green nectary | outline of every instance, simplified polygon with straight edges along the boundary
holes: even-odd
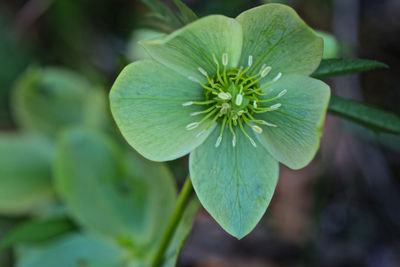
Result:
[[[205,109],[201,111],[197,111],[190,114],[192,116],[204,115],[200,120],[190,123],[186,127],[187,130],[193,130],[203,123],[210,119],[206,128],[197,134],[198,137],[203,134],[216,122],[222,124],[220,132],[215,144],[216,148],[220,145],[223,137],[223,133],[226,127],[229,129],[232,135],[232,146],[236,146],[237,138],[233,127],[239,126],[241,131],[249,140],[254,147],[257,146],[255,141],[249,135],[244,128],[244,125],[248,125],[256,134],[261,134],[264,130],[256,124],[274,127],[278,126],[264,120],[254,118],[254,113],[263,113],[277,110],[281,107],[282,103],[278,103],[268,106],[268,102],[274,101],[286,94],[287,90],[283,89],[278,95],[265,99],[260,99],[260,96],[265,96],[270,94],[272,90],[268,90],[268,86],[280,79],[283,74],[279,72],[268,84],[261,86],[257,83],[269,74],[272,68],[264,64],[254,76],[248,74],[253,64],[253,55],[248,57],[247,67],[234,68],[227,70],[229,55],[225,52],[222,56],[222,68],[214,53],[212,56],[216,66],[216,74],[210,76],[203,68],[199,67],[198,70],[207,80],[207,84],[204,84],[195,78],[190,77],[190,79],[200,84],[204,89],[205,101],[189,101],[182,104],[183,106],[200,105],[204,105]]]

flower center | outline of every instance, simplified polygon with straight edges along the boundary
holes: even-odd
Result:
[[[186,126],[186,130],[193,130],[206,121],[211,119],[206,129],[199,133],[197,137],[201,135],[215,123],[222,124],[220,134],[216,141],[215,147],[218,147],[221,143],[224,131],[227,127],[232,134],[232,145],[235,146],[237,141],[234,127],[239,127],[242,132],[250,141],[253,146],[256,147],[256,143],[245,130],[244,125],[248,125],[257,134],[261,134],[263,130],[259,125],[263,125],[273,127],[277,127],[276,125],[265,121],[254,118],[254,114],[273,111],[281,108],[281,103],[265,106],[269,102],[276,100],[286,94],[287,90],[282,90],[277,96],[266,99],[261,97],[271,93],[271,90],[266,90],[267,87],[278,80],[283,75],[280,73],[267,84],[261,87],[258,82],[269,74],[272,68],[264,64],[256,75],[249,75],[248,73],[252,66],[253,61],[253,57],[249,55],[248,62],[248,66],[244,69],[243,67],[227,70],[228,60],[228,56],[225,52],[222,57],[222,69],[214,54],[213,59],[216,65],[217,70],[215,75],[210,75],[201,67],[198,68],[199,72],[207,78],[207,84],[202,83],[195,78],[189,77],[192,80],[200,84],[204,89],[204,101],[190,101],[182,104],[185,106],[196,104],[205,106],[204,110],[189,114],[192,116],[203,116],[199,121],[191,123]]]

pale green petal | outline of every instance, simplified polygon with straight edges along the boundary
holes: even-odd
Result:
[[[234,19],[219,15],[212,15],[200,19],[169,35],[156,39],[140,42],[147,51],[155,60],[172,69],[173,69],[186,76],[191,76],[200,79],[206,79],[198,70],[199,66],[204,69],[209,74],[216,74],[216,64],[213,59],[212,54],[214,54],[219,61],[220,66],[222,67],[221,57],[226,52],[228,56],[228,68],[236,66],[239,60],[241,51],[243,34],[241,25]]]
[[[261,119],[278,126],[276,127],[261,126],[264,130],[262,134],[257,136],[261,142],[276,159],[291,168],[296,169],[302,168],[310,162],[318,149],[324,120],[330,96],[330,90],[329,86],[319,80],[303,76],[293,75],[283,76],[279,81],[267,88],[274,90],[265,97],[272,97],[279,94],[282,90],[286,89],[287,93],[279,99],[268,103],[264,103],[264,106],[268,106],[279,103],[283,105],[277,110],[260,114],[255,117]]]
[[[236,19],[242,24],[244,38],[243,42],[242,55],[240,62],[244,67],[247,65],[249,55],[253,55],[253,64],[250,73],[255,74],[259,71],[264,64],[272,67],[272,72],[263,80],[269,80],[276,76],[280,71],[283,74],[294,74],[309,75],[317,68],[321,60],[323,49],[323,40],[315,34],[312,29],[307,26],[296,13],[293,9],[287,6],[278,4],[268,4],[248,10],[240,14]]]
[[[153,61],[140,61],[129,65],[122,71],[112,88],[110,95],[111,109],[116,123],[129,144],[145,157],[154,161],[163,161],[176,159],[190,152],[204,141],[213,128],[206,129],[208,125],[208,120],[195,129],[188,131],[185,126],[201,119],[202,115],[190,116],[192,112],[203,110],[205,106],[195,105],[183,107],[183,103],[196,100],[204,101],[204,92],[200,85],[182,76],[162,65]],[[207,131],[200,136],[196,137],[203,130]]]
[[[216,149],[215,144],[219,134],[220,125],[209,137],[204,143],[191,153],[189,161],[191,178],[195,190],[200,201],[205,208],[222,227],[229,233],[238,238],[242,238],[254,228],[263,215],[271,199],[277,183],[279,169],[277,161],[270,156],[261,144],[254,148],[249,141],[240,130],[236,129],[238,139],[235,147],[232,146],[232,134],[226,129],[220,146]],[[255,138],[250,129],[246,126],[246,131]]]

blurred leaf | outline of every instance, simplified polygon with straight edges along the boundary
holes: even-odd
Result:
[[[320,79],[323,79],[331,77],[340,76],[357,73],[379,68],[389,68],[386,64],[376,61],[372,60],[358,59],[349,60],[339,59],[326,59],[321,61],[321,63],[317,70],[312,74],[312,77]]]
[[[85,234],[71,233],[49,241],[40,245],[24,247],[19,254],[16,266],[19,267],[69,267],[76,266],[87,267],[91,266],[96,267],[122,267],[126,266],[127,260],[127,252],[126,252],[109,240]]]
[[[38,137],[24,135],[2,134],[0,137],[0,214],[14,215],[18,215],[26,213],[52,200],[53,196],[53,192],[51,182],[51,172],[53,157],[53,147],[48,141]]]
[[[339,43],[334,35],[330,34],[326,32],[320,31],[316,31],[316,32],[319,36],[323,38],[324,44],[323,59],[330,59],[338,57],[339,51]]]
[[[61,68],[50,67],[42,70],[37,68],[31,68],[25,73],[16,85],[13,97],[15,118],[19,126],[24,129],[48,135],[53,137],[57,135],[58,131],[66,127],[76,125],[84,125],[94,127],[102,127],[107,121],[105,94],[93,88],[91,84],[82,77],[75,73]]]
[[[185,4],[180,0],[173,0],[174,3],[177,7],[180,13],[181,20],[182,20],[184,24],[188,24],[198,19],[197,15],[194,13],[192,9],[191,9]]]
[[[178,16],[174,14],[174,12],[164,3],[160,0],[141,0],[154,14],[157,18],[163,21],[168,24],[172,30],[178,29],[179,28],[183,26],[183,24],[180,20]]]
[[[400,135],[400,117],[396,114],[384,111],[367,105],[354,100],[343,98],[332,94],[328,110],[334,114],[345,118],[369,128],[370,128],[378,132],[382,132]]]
[[[64,200],[72,216],[87,229],[95,232],[113,237],[119,242],[139,254],[155,243],[163,231],[174,206],[176,191],[173,180],[168,170],[163,164],[150,162],[132,153],[126,155],[120,151],[112,141],[103,136],[93,132],[76,129],[68,132],[63,135],[59,143],[55,169],[56,187]]]
[[[15,226],[8,232],[4,236],[0,243],[0,248],[4,249],[21,243],[33,243],[42,242],[48,239],[53,238],[64,233],[72,230],[75,228],[73,224],[69,219],[65,218],[56,218],[58,219],[44,220],[35,220],[23,222]]]

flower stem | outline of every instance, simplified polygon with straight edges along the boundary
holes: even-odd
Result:
[[[184,184],[181,191],[176,204],[175,209],[169,221],[165,232],[163,236],[160,244],[154,258],[151,267],[157,267],[161,266],[165,252],[176,230],[183,215],[184,211],[188,204],[190,200],[193,193],[193,188],[191,182],[189,174]]]

